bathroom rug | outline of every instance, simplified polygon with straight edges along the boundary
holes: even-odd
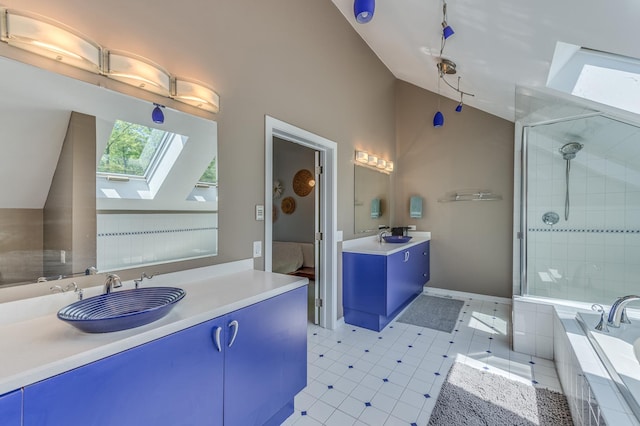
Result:
[[[424,294],[417,297],[407,308],[397,320],[399,322],[406,323],[450,333],[454,330],[459,314],[464,302],[460,300],[424,295]]]
[[[573,424],[569,407],[565,396],[558,392],[543,388],[537,388],[527,384],[511,380],[499,375],[456,362],[452,366],[440,392],[429,421],[428,426],[477,425],[492,426],[496,425],[549,426],[572,426]]]

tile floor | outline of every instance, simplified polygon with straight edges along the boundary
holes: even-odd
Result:
[[[394,321],[380,333],[346,324],[335,330],[328,330],[312,325],[308,327],[308,386],[295,398],[295,413],[285,421],[283,425],[334,425],[338,426],[413,425],[423,426],[427,424],[441,387],[453,362],[458,361],[533,385],[561,391],[561,387],[552,361],[510,351],[511,305],[472,297],[466,299],[458,319],[458,326],[451,334]]]

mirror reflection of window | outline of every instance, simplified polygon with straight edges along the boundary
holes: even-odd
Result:
[[[205,184],[209,184],[213,185],[217,184],[216,158],[214,157],[213,159],[199,180],[199,183]]]
[[[147,178],[153,165],[160,161],[161,155],[166,149],[169,140],[173,138],[173,134],[165,131],[121,120],[117,120],[114,124],[111,134],[99,163],[97,173],[116,174],[143,177]]]

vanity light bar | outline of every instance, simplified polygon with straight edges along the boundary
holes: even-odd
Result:
[[[356,161],[362,163],[368,163],[368,153],[367,153],[363,151],[356,151]]]
[[[219,96],[214,90],[197,81],[184,79],[176,77],[174,80],[172,98],[178,101],[215,113],[219,112]]]
[[[38,15],[20,11],[5,9],[0,9],[2,13],[0,39],[8,44],[69,65],[95,73],[100,73],[101,67],[101,47],[87,37],[60,23]]]
[[[169,73],[156,64],[144,58],[129,53],[114,51],[108,51],[106,54],[106,75],[110,78],[126,83],[157,94],[162,96],[169,97],[171,93],[171,77]]]
[[[100,74],[158,95],[172,99],[212,113],[218,113],[220,106],[219,95],[212,89],[199,82],[174,76],[157,64],[143,57],[134,54],[106,49],[74,30],[58,22],[39,15],[0,7],[0,40],[10,45],[96,74]]]
[[[376,168],[386,172],[392,172],[394,169],[394,165],[393,161],[386,160],[382,158],[372,154],[363,151],[355,150],[355,158],[356,162]]]

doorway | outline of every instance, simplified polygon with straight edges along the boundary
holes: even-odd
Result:
[[[320,231],[319,216],[320,206],[318,202],[320,193],[319,176],[321,169],[320,152],[308,147],[273,136],[273,170],[272,247],[272,272],[294,275],[309,279],[308,292],[308,320],[314,324],[319,324],[319,288],[316,284],[316,279],[319,275],[316,266],[320,265],[319,252],[319,242],[316,238]]]
[[[293,218],[296,201],[307,200],[307,196],[295,198],[284,203],[285,187],[289,187],[288,193],[294,194],[293,181],[280,182],[283,190],[280,197],[274,201],[274,181],[279,180],[274,174],[274,140],[294,144],[305,149],[300,152],[313,153],[314,163],[312,169],[314,184],[313,195],[307,195],[313,198],[313,224],[310,219],[305,223],[314,228],[311,244],[313,247],[315,287],[313,301],[317,300],[317,323],[323,327],[333,329],[337,326],[337,251],[336,241],[337,205],[337,143],[269,116],[265,117],[265,271],[273,271],[274,215],[276,220],[281,216],[287,214]],[[301,166],[296,169],[306,170]],[[310,239],[305,237],[297,240]],[[293,204],[294,211],[290,212]]]

